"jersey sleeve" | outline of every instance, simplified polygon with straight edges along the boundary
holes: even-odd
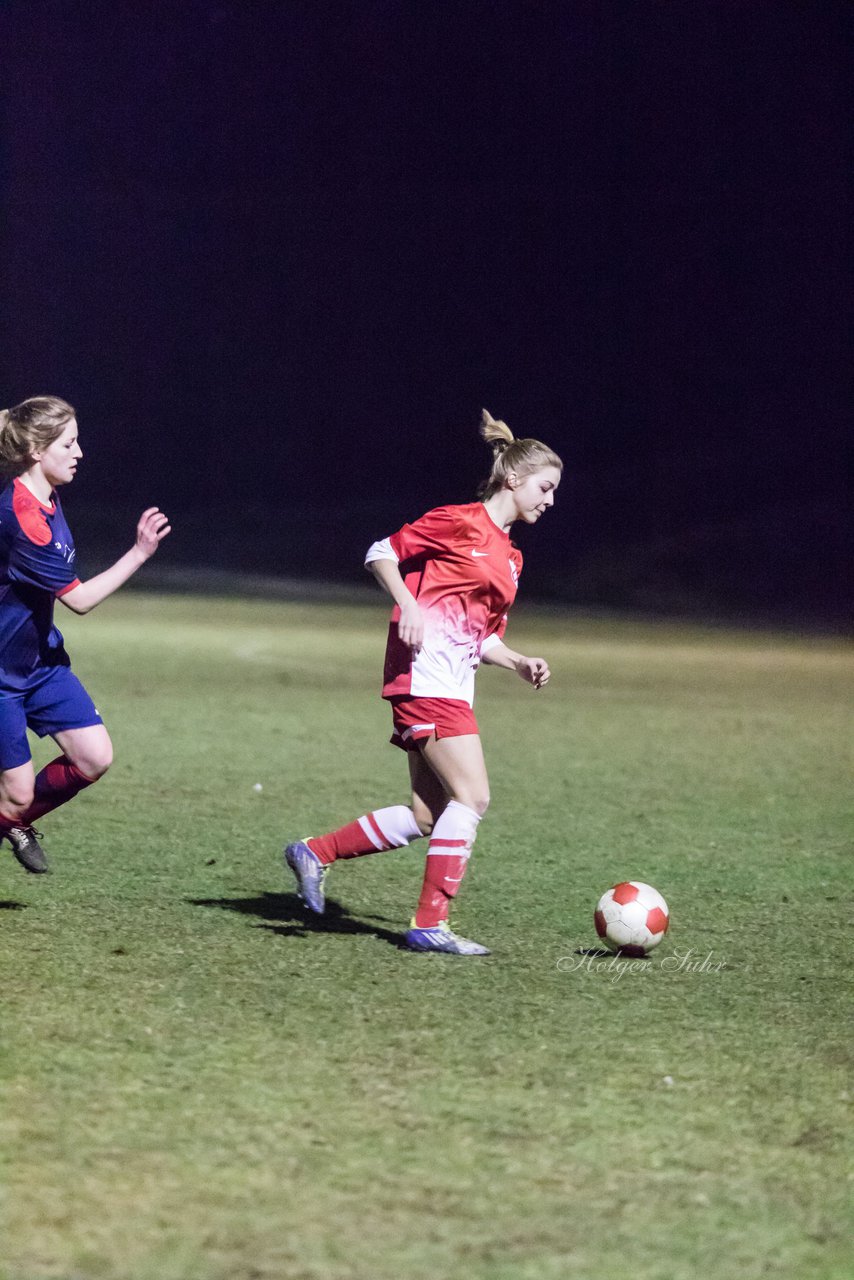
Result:
[[[454,509],[447,507],[442,507],[430,511],[411,524],[406,524],[388,540],[391,548],[401,563],[417,559],[434,557],[450,549],[458,537],[458,522]]]
[[[74,570],[64,557],[62,548],[57,548],[53,541],[35,543],[22,529],[14,539],[9,560],[9,577],[12,581],[24,583],[49,591],[59,597],[80,583]]]
[[[481,652],[487,652],[496,645],[503,642],[509,616],[505,613],[499,620],[497,624],[490,633],[487,634],[482,643],[481,648]]]
[[[367,569],[372,564],[380,560],[386,559],[398,562],[398,557],[391,547],[391,543],[390,538],[386,538],[375,541],[368,550],[365,556],[364,564]]]

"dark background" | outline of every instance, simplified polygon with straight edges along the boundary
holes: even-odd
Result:
[[[831,3],[467,0],[60,2],[0,4],[2,79],[0,404],[50,391],[76,405],[86,460],[65,501],[85,567],[125,549],[138,511],[151,502],[168,510],[176,527],[157,562],[356,580],[365,546],[436,503],[469,500],[490,459],[475,433],[481,405],[558,450],[568,468],[555,510],[521,536],[527,593],[595,605],[825,623],[845,617],[852,545],[845,471],[846,379],[847,87],[850,6]]]

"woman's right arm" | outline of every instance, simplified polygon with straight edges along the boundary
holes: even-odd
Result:
[[[457,509],[453,507],[442,507],[431,510],[414,522],[405,525],[391,536],[373,543],[366,554],[365,564],[399,607],[398,636],[416,653],[423,645],[425,625],[422,609],[407,587],[399,568],[400,562],[413,562],[421,558],[444,555],[453,542],[457,527]]]
[[[168,519],[158,508],[149,508],[142,515],[138,523],[134,546],[109,568],[68,590],[58,597],[63,604],[75,613],[86,614],[102,602],[122,585],[155,553],[161,542],[171,531]]]
[[[366,566],[399,607],[398,633],[401,640],[416,652],[422,647],[424,633],[424,621],[421,609],[417,601],[407,587],[399,569],[397,560],[389,558],[371,558],[366,562]]]

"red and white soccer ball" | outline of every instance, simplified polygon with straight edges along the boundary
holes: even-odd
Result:
[[[621,882],[608,890],[599,900],[594,915],[595,926],[600,939],[612,951],[625,956],[644,957],[661,942],[669,926],[669,911],[666,901],[658,891],[651,886],[640,882]]]

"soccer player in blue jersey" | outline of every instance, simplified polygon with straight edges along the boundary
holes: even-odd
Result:
[[[117,589],[151,557],[171,530],[166,516],[156,508],[147,509],[139,519],[134,546],[107,570],[83,582],[77,577],[74,544],[55,490],[73,480],[81,454],[74,408],[58,397],[38,396],[0,413],[0,469],[9,480],[0,494],[0,841],[7,838],[17,859],[28,872],[44,873],[49,867],[32,824],[102,776],[112,763],[111,739],[89,694],[72,672],[61,634],[53,620],[55,598],[79,615],[89,612]],[[35,776],[27,735],[28,727],[41,737],[52,735],[62,753]]]

